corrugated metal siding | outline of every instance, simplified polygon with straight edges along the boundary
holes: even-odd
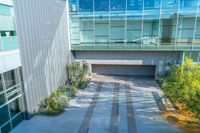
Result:
[[[16,19],[17,31],[19,38],[21,56],[22,64],[22,69],[24,81],[25,92],[27,104],[28,112],[32,113],[42,99],[48,95],[51,91],[61,85],[65,82],[67,78],[66,73],[66,67],[69,62],[69,46],[68,29],[67,25],[68,21],[67,15],[68,17],[67,10],[66,1],[60,0],[14,0],[14,8]]]

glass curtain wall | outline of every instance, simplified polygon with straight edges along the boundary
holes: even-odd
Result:
[[[195,45],[199,45],[199,32],[198,28],[200,27],[199,6],[200,0],[69,0],[70,12],[71,43],[71,45],[84,46],[109,46],[140,46],[140,48],[150,48],[154,49],[161,48],[170,49],[183,48],[190,48]]]
[[[0,119],[0,132],[3,133],[7,133],[9,132],[23,120],[23,113],[24,109],[22,99],[22,90],[21,71],[20,73],[21,69],[20,68],[16,68],[18,69],[11,70],[7,72],[0,74]]]
[[[14,27],[13,12],[13,7],[8,5],[5,5],[0,3],[0,48],[2,51],[6,51],[13,50],[18,48],[17,38],[16,36],[16,32]]]

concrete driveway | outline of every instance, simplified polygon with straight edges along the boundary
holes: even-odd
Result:
[[[19,126],[15,128],[14,133],[24,133],[22,132],[31,133],[109,133],[175,133],[181,133],[182,131],[175,126],[169,123],[163,119],[160,115],[160,111],[154,99],[156,98],[152,95],[155,93],[161,96],[162,92],[159,88],[155,80],[146,78],[132,78],[122,77],[106,76],[94,75],[91,83],[85,90],[81,90],[76,98],[70,102],[70,106],[62,115],[54,117],[38,116],[33,117],[30,121],[23,121]]]

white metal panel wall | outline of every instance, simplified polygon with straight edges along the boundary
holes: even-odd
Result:
[[[39,102],[49,94],[54,89],[63,84],[67,80],[66,67],[69,62],[69,54],[68,21],[68,7],[65,0],[14,0],[14,8],[16,19],[17,32],[19,37],[20,49],[22,64],[22,69],[24,82],[26,102],[27,104],[28,113],[33,113],[34,109],[38,106]]]

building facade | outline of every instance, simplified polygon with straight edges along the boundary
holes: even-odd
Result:
[[[68,28],[68,7],[65,0],[13,0],[14,10],[16,21],[16,25],[19,41],[20,47],[20,51],[22,66],[23,81],[24,85],[25,101],[26,101],[25,108],[26,118],[29,119],[35,112],[41,101],[45,98],[55,89],[64,84],[68,80],[67,73],[67,67],[70,61],[69,47]]]
[[[23,85],[21,74],[21,65],[19,52],[18,47],[18,42],[16,34],[16,31],[14,23],[13,7],[12,2],[11,0],[0,0],[0,133],[7,133],[9,132],[22,121],[24,117],[23,112],[24,112],[23,95]]]
[[[158,74],[164,74],[172,63],[183,63],[185,56],[192,58],[194,62],[200,62],[200,8],[199,10],[200,0],[69,0],[70,28],[71,48],[76,61],[84,60],[91,64],[91,71],[95,73],[106,74],[135,75],[144,75],[155,76]]]

